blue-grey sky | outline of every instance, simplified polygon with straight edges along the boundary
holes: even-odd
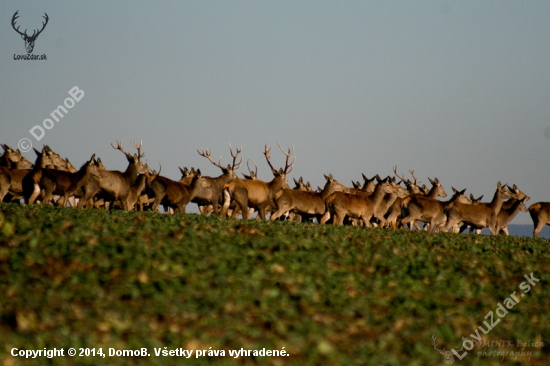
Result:
[[[278,167],[285,161],[275,142],[295,146],[296,163],[290,178],[302,176],[315,186],[324,184],[323,174],[332,173],[342,184],[361,179],[361,172],[369,176],[392,174],[392,167],[398,165],[400,173],[415,168],[417,177],[428,184],[428,177],[438,177],[449,194],[452,186],[491,200],[497,181],[516,184],[535,201],[550,201],[549,172],[550,141],[544,134],[550,123],[550,1],[225,1],[78,1],[4,1],[0,3],[0,142],[15,146],[26,137],[39,149],[44,143],[79,166],[93,153],[97,153],[109,169],[125,169],[126,159],[109,145],[119,139],[131,151],[130,141],[143,139],[143,149],[151,166],[156,169],[160,160],[163,174],[174,179],[179,178],[178,166],[200,167],[204,175],[218,175],[220,170],[196,154],[197,147],[213,148],[215,157],[229,162],[228,142],[243,147],[243,155],[258,162],[260,179],[268,180],[272,177],[261,151],[265,143],[273,144],[272,161]],[[35,125],[40,125],[65,99],[75,85],[86,94],[39,142],[28,131]],[[39,28],[45,11],[50,21],[37,39],[33,55],[47,55],[47,61],[14,61],[14,55],[26,54],[24,42],[11,26],[12,15],[18,10],[20,30]],[[529,214],[521,213],[513,223],[530,223]],[[33,152],[24,155],[34,160]]]

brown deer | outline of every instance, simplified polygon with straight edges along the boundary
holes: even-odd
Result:
[[[220,215],[224,218],[229,208],[232,199],[236,201],[240,208],[244,219],[247,220],[249,215],[248,207],[250,206],[258,209],[260,219],[265,220],[266,216],[266,212],[269,207],[275,207],[273,200],[276,193],[282,189],[289,188],[287,178],[287,176],[292,170],[295,160],[289,164],[290,157],[294,151],[294,148],[285,152],[278,142],[278,146],[286,157],[285,168],[281,168],[277,171],[270,162],[270,156],[271,148],[266,144],[263,152],[274,176],[273,180],[269,182],[265,182],[260,180],[235,179],[223,186],[224,202]]]
[[[359,194],[354,194],[342,192],[335,192],[328,196],[324,203],[326,204],[325,213],[319,223],[326,223],[333,215],[333,225],[342,225],[345,218],[348,217],[362,221],[365,227],[372,227],[370,220],[376,213],[376,208],[387,193],[396,193],[397,189],[390,182],[389,177],[379,181],[372,195],[366,196]],[[385,219],[383,215],[375,216],[381,223],[385,224]]]
[[[399,196],[391,207],[390,206],[389,213],[385,216],[387,216],[392,227],[396,228],[398,225],[398,220],[400,226],[401,224],[400,219],[407,216],[408,214],[406,207],[402,207],[402,202],[405,198]],[[414,169],[409,171],[414,180],[414,182],[397,173],[397,165],[393,169],[394,173],[405,185],[410,196],[411,195],[426,195],[428,192],[422,187],[417,184],[417,180],[414,174]],[[422,230],[417,219],[410,222],[410,228],[416,227],[418,230]]]
[[[448,201],[440,201],[434,198],[430,198],[419,195],[410,195],[401,202],[402,206],[407,207],[409,214],[401,220],[404,226],[413,221],[413,220],[422,221],[429,224],[430,231],[436,232],[441,230],[445,224],[447,219],[445,211],[447,206],[455,202],[468,203],[470,202],[464,194],[465,190],[459,191],[452,187],[453,195]]]
[[[514,184],[512,188],[507,187],[513,197],[508,200],[503,202],[502,206],[497,216],[497,227],[498,233],[502,232],[506,235],[510,235],[507,226],[511,221],[520,211],[527,212],[527,208],[524,203],[531,198],[523,192]],[[481,234],[483,228],[479,228],[470,226],[470,233],[475,231],[477,234]],[[482,196],[475,200],[471,194],[472,204],[478,204],[483,196]],[[463,232],[467,225],[464,223],[459,232]]]
[[[32,178],[32,174],[37,170],[44,168],[51,163],[50,159],[45,148],[40,151],[34,149],[37,156],[33,169],[0,169],[4,178],[1,179],[0,195],[0,199],[10,201],[18,201],[22,198],[24,198],[27,204],[31,193],[25,194],[25,192],[32,192],[34,185]],[[9,186],[7,188],[3,185],[9,180]],[[5,179],[5,174],[9,175],[9,179]]]
[[[3,167],[12,169],[16,169],[16,164],[20,162],[22,158],[21,154],[19,150],[15,151],[5,144],[1,144],[2,148],[3,148],[4,152],[0,158],[0,167]]]
[[[210,177],[203,177],[203,179],[209,183],[198,188],[192,201],[192,202],[197,204],[203,215],[207,212],[206,206],[212,205],[213,213],[218,216],[221,204],[223,186],[229,182],[237,178],[235,171],[242,165],[242,157],[237,164],[237,158],[242,151],[242,147],[233,152],[231,144],[229,144],[230,152],[233,159],[232,164],[224,168],[221,164],[222,160],[221,156],[218,163],[214,162],[212,158],[212,149],[209,151],[202,148],[200,152],[197,150],[200,156],[207,158],[212,164],[222,170],[222,175],[214,178]]]
[[[203,177],[202,177],[200,169],[193,171],[192,176],[187,170],[185,178],[192,177],[192,178],[189,184],[185,184],[180,181],[174,181],[160,175],[161,168],[159,172],[150,177],[150,187],[154,194],[154,201],[152,205],[152,210],[157,212],[159,204],[163,204],[166,212],[185,213],[187,204],[194,198],[199,188],[208,188],[211,183]]]
[[[57,202],[58,206],[65,207],[69,197],[76,195],[82,196],[82,192],[80,188],[92,177],[99,178],[99,171],[98,166],[95,161],[95,154],[86,162],[82,166],[77,172],[73,172],[51,169],[44,169],[36,170],[32,175],[33,182],[40,187],[33,189],[34,192],[29,199],[30,204],[34,203],[38,196],[41,190],[45,191],[42,202],[46,204],[51,204],[54,195],[61,196]]]
[[[433,180],[428,178],[432,186],[432,187],[427,194],[411,194],[401,202],[401,207],[406,209],[409,214],[402,219],[402,224],[406,225],[410,222],[415,222],[419,221],[431,226],[430,227],[431,232],[436,229],[431,224],[440,214],[442,219],[445,215],[440,209],[442,206],[432,201],[437,201],[437,197],[447,197],[447,194],[437,178]],[[440,220],[435,220],[439,222]]]
[[[476,228],[489,228],[492,235],[497,235],[497,216],[501,208],[505,198],[510,198],[513,194],[505,188],[499,181],[496,190],[493,199],[490,203],[482,203],[476,204],[455,202],[447,206],[446,210],[447,220],[445,227],[445,232],[452,228],[458,228],[460,223],[464,223],[472,226]]]
[[[137,149],[138,153],[133,155],[125,151],[122,146],[122,143],[117,141],[117,146],[111,144],[113,148],[122,152],[126,157],[129,164],[125,172],[106,170],[100,170],[100,178],[93,177],[84,184],[83,189],[85,193],[83,197],[78,203],[78,207],[82,207],[85,205],[90,205],[94,196],[98,193],[102,193],[109,199],[116,201],[120,201],[123,209],[130,210],[128,199],[131,187],[136,183],[139,174],[145,174],[148,168],[139,160],[145,155],[141,152],[142,144],[142,140],[139,145],[135,142],[132,142],[133,147]]]
[[[391,213],[392,213],[391,209],[393,205],[398,199],[400,200],[408,195],[408,191],[404,188],[393,178],[390,182],[395,189],[396,187],[396,191],[391,193],[386,194],[380,204],[377,206],[375,216],[376,217],[384,216],[386,222],[384,223],[378,222],[378,225],[382,227],[394,227],[393,218],[394,217],[390,217]],[[399,204],[398,208],[400,213],[401,208]]]
[[[275,201],[276,210],[271,215],[270,220],[274,221],[287,212],[293,211],[299,214],[305,214],[316,217],[319,222],[326,210],[325,201],[328,196],[337,191],[347,191],[346,187],[334,179],[331,174],[324,176],[326,180],[326,183],[322,191],[319,193],[311,191],[306,191],[294,189],[283,189],[275,194],[274,203]]]
[[[45,148],[51,163],[46,166],[47,169],[53,169],[67,171],[74,173],[78,170],[69,162],[68,158],[63,159],[60,155],[51,150],[51,148],[47,145],[45,145]]]
[[[533,237],[537,238],[539,234],[545,225],[550,225],[550,202],[538,202],[529,206],[528,210],[531,217],[533,221],[534,226],[533,233]]]

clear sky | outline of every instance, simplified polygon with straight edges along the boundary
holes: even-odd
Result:
[[[273,144],[272,163],[281,167],[285,158],[275,145],[295,146],[296,163],[290,178],[302,176],[315,186],[324,184],[323,174],[331,173],[346,186],[365,175],[390,175],[395,164],[402,173],[414,168],[421,182],[437,176],[450,194],[452,186],[491,200],[497,181],[517,185],[533,199],[529,202],[550,201],[549,176],[550,122],[550,1],[229,1],[1,1],[0,6],[0,142],[16,147],[21,138],[28,138],[37,149],[47,144],[78,166],[96,152],[109,169],[126,169],[125,157],[109,145],[119,139],[131,151],[130,140],[141,139],[148,163],[155,169],[161,161],[163,175],[179,179],[178,166],[200,167],[204,175],[218,175],[221,171],[196,153],[198,147],[213,148],[216,161],[222,155],[224,164],[229,161],[228,142],[243,147],[243,155],[258,162],[260,179],[273,178],[261,152],[265,143]],[[39,142],[28,131],[43,122],[67,98],[75,85],[86,94]],[[24,42],[11,26],[12,16],[18,9],[20,30],[40,29],[45,11],[49,17],[48,25],[37,38],[33,54],[48,56],[46,61],[14,60],[14,55],[26,55]],[[531,223],[529,215],[521,212],[513,223]],[[24,154],[34,161],[34,152]]]

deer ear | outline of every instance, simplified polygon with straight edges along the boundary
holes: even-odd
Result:
[[[25,35],[23,34],[21,34],[21,37],[24,41],[25,39]]]
[[[201,177],[201,173],[200,169],[197,169],[196,174],[196,176],[200,178]]]

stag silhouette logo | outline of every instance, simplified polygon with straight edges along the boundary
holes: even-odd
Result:
[[[36,28],[31,36],[27,35],[27,30],[24,32],[19,31],[19,25],[16,29],[16,21],[19,17],[18,15],[18,11],[16,11],[12,18],[12,26],[15,31],[20,34],[22,38],[25,42],[25,47],[28,54],[31,54],[34,48],[35,42],[39,34],[43,31],[47,24],[49,19],[48,15],[45,13],[44,17],[45,21],[42,24],[42,29],[38,30]]]
[[[452,364],[455,362],[454,358],[453,353],[450,349],[448,352],[445,348],[441,349],[437,349],[436,346],[436,341],[437,337],[434,335],[432,335],[432,340],[431,344],[432,344],[434,349],[440,353],[443,356],[445,365],[446,364]],[[457,351],[459,352],[462,351],[463,347],[464,349],[464,344],[461,349]],[[464,341],[464,336],[463,339]]]

